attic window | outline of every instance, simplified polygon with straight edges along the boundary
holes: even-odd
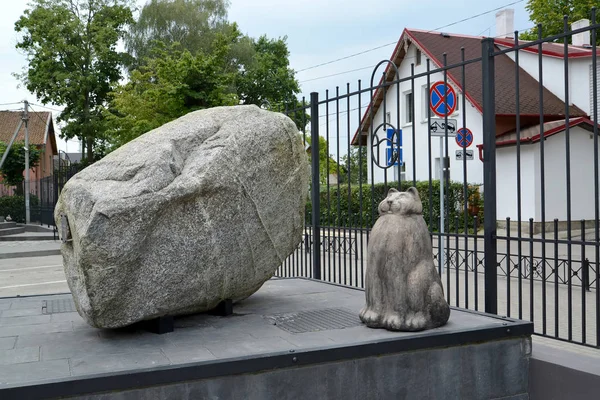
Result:
[[[416,66],[421,65],[421,58],[422,54],[420,49],[417,49],[416,52]]]

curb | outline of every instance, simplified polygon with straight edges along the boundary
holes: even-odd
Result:
[[[29,257],[40,257],[57,255],[61,255],[61,249],[52,249],[50,250],[46,250],[34,251],[24,252],[4,253],[0,253],[0,259],[22,258]]]

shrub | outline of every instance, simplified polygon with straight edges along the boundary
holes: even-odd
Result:
[[[398,188],[398,182],[388,182],[387,187],[382,183],[372,185],[368,184],[358,185],[345,185],[325,187],[321,187],[320,198],[320,226],[338,226],[371,228],[378,217],[378,205],[385,197],[390,187]],[[464,189],[462,183],[452,182],[446,189],[447,214],[446,219],[446,232],[464,232],[465,213],[464,206]],[[432,181],[431,212],[431,227],[430,223],[430,212],[429,181],[418,181],[415,186],[419,193],[423,206],[423,216],[431,231],[438,232],[440,209],[439,193],[440,187],[439,180]],[[483,224],[483,201],[477,186],[469,186],[467,188],[467,222],[469,231],[473,231],[475,215],[478,219],[478,227]],[[306,206],[306,223],[311,224],[312,206],[309,200]],[[402,182],[400,190],[406,191],[414,182]]]
[[[13,222],[24,223],[26,222],[25,213],[25,197],[21,195],[16,196],[8,196],[0,197],[0,216],[7,217],[9,214]],[[39,201],[38,197],[34,195],[30,195],[30,214],[32,214],[35,209],[39,207]]]

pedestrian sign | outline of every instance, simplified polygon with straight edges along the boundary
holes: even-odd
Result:
[[[430,93],[430,108],[436,115],[442,118],[451,115],[455,111],[457,103],[456,93],[452,87],[442,81],[438,81],[431,86]]]
[[[403,155],[402,148],[398,149],[399,148],[389,148],[389,147],[385,150],[387,150],[386,155],[387,165],[390,166],[394,166],[403,165]]]
[[[401,145],[402,147],[402,130],[398,130],[396,131],[392,128],[388,128],[386,132],[387,132],[386,166],[393,166],[402,165],[403,162]]]
[[[471,131],[467,128],[462,128],[457,131],[457,133],[455,139],[459,147],[463,147],[466,148],[470,146],[473,142],[473,135]]]

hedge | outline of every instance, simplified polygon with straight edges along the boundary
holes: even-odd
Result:
[[[320,194],[320,226],[326,226],[358,227],[371,228],[378,215],[377,207],[385,197],[390,187],[398,188],[398,182],[388,182],[387,186],[382,183],[376,184],[351,185],[349,190],[347,184],[338,186],[322,187]],[[446,230],[450,232],[464,232],[464,191],[462,183],[450,182],[450,188],[446,187],[447,214],[446,223]],[[482,226],[483,220],[483,197],[480,193],[478,187],[469,185],[467,189],[468,206],[467,220],[469,231],[473,231],[475,215],[478,219],[478,226]],[[439,193],[440,189],[439,180],[434,180],[432,184],[432,225],[428,228],[434,232],[438,231],[440,208]],[[418,181],[415,186],[419,193],[423,206],[423,214],[425,221],[429,226],[429,181]],[[310,201],[306,205],[306,223],[310,224],[312,212],[312,205]],[[401,191],[407,190],[414,183],[402,181]],[[362,214],[361,211],[361,198],[362,200]]]
[[[13,222],[25,223],[26,219],[25,214],[25,197],[22,195],[17,195],[13,196],[8,196],[0,197],[0,216],[5,217],[10,216]],[[30,208],[32,213],[35,208],[39,207],[39,201],[38,197],[34,195],[30,195]]]

